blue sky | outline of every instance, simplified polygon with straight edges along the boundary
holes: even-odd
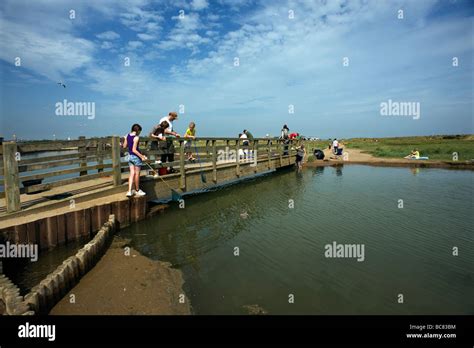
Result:
[[[430,0],[394,1],[375,0],[281,1],[224,0],[164,1],[138,0],[134,1],[2,0],[0,7],[1,134],[6,138],[45,139],[85,136],[124,135],[135,122],[141,123],[146,133],[164,115],[184,104],[184,110],[174,127],[183,133],[188,123],[195,120],[200,136],[235,136],[246,127],[256,136],[277,135],[285,122],[292,131],[319,137],[365,137],[473,133],[473,24],[474,2],[458,0],[434,1]],[[420,103],[421,117],[380,116],[380,104],[388,100]],[[72,102],[94,102],[96,117],[55,115],[55,104],[66,99]],[[21,58],[21,66],[14,65],[16,56]],[[349,58],[349,66],[342,65],[344,57]],[[458,58],[458,66],[453,66],[453,56]],[[70,10],[75,10],[75,18],[70,19]],[[67,88],[57,85],[58,80],[64,82]],[[293,105],[295,113],[289,113],[289,105]],[[399,19],[399,10],[403,10],[403,19]],[[127,57],[131,66],[123,65]]]

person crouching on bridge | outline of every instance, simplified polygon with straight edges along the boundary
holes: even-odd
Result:
[[[141,196],[147,195],[139,187],[140,174],[142,163],[144,161],[148,158],[140,152],[139,145],[139,135],[142,129],[142,127],[138,124],[134,124],[131,129],[131,131],[125,138],[123,146],[124,148],[128,148],[130,173],[129,178],[127,197],[130,197],[134,195]],[[135,189],[132,188],[135,183]]]
[[[157,150],[161,147],[158,145],[160,140],[161,141],[166,142],[166,138],[165,133],[166,129],[169,127],[169,123],[166,121],[162,121],[162,122],[154,126],[149,135],[150,139],[151,138],[156,140],[151,141],[150,148],[150,150],[155,151]],[[162,162],[161,160],[157,160],[156,159],[155,164],[161,164]],[[157,158],[157,156],[154,157]]]

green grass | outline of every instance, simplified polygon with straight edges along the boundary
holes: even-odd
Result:
[[[461,161],[474,159],[474,135],[440,135],[436,136],[424,136],[408,137],[386,138],[355,138],[342,140],[344,147],[355,148],[371,154],[376,157],[395,158],[402,158],[407,155],[415,148],[419,150],[421,156],[427,156],[431,159],[438,160],[452,161],[454,152],[458,153],[458,160]],[[314,149],[327,149],[330,140],[322,140],[318,141],[305,141],[309,162],[314,160],[312,153]]]
[[[384,157],[401,158],[409,154],[413,148],[417,148],[420,152],[420,156],[428,156],[430,159],[452,161],[454,152],[458,154],[458,160],[469,160],[474,159],[474,135],[455,135],[453,136],[426,136],[410,137],[388,138],[356,138],[345,141],[346,146],[352,148],[356,148],[373,155],[377,157]]]
[[[306,161],[308,162],[312,162],[316,160],[313,154],[314,149],[319,149],[323,150],[328,147],[329,143],[329,140],[325,141],[326,140],[320,140],[318,141],[304,141],[305,146],[307,155]]]

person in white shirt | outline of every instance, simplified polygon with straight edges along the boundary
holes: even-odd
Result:
[[[160,146],[163,153],[161,156],[161,162],[164,163],[168,161],[173,163],[174,159],[174,154],[175,150],[174,145],[172,139],[168,139]],[[173,136],[178,138],[181,136],[173,130],[173,121],[177,119],[179,115],[175,112],[169,112],[169,115],[164,117],[159,120],[160,125],[163,121],[167,121],[169,125],[165,132],[165,136]],[[169,169],[172,171],[172,168]]]
[[[248,150],[244,150],[241,148],[239,148],[239,154],[238,154],[240,159],[246,158],[248,154]],[[244,133],[240,133],[239,136],[240,139],[248,139],[247,135]],[[244,140],[243,143],[245,142]]]
[[[332,145],[333,146],[333,150],[334,154],[337,154],[338,149],[339,145],[339,144],[336,138],[334,138]]]
[[[169,115],[164,117],[160,119],[159,123],[160,125],[163,121],[167,121],[169,125],[169,126],[166,131],[166,134],[169,134],[177,137],[181,137],[180,136],[178,133],[174,132],[173,125],[173,121],[177,119],[178,117],[177,113],[175,112],[169,112]]]

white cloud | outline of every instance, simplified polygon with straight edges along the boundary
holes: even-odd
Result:
[[[195,13],[190,13],[183,16],[185,17],[180,19],[178,15],[171,18],[176,21],[175,27],[170,31],[166,37],[166,39],[158,43],[155,47],[165,50],[181,49],[185,48],[190,49],[194,53],[199,52],[199,45],[208,44],[212,41],[209,38],[203,37],[198,33],[198,31],[205,28],[200,19],[199,14]]]
[[[97,17],[112,20],[129,11],[137,13],[135,9],[148,5],[149,0],[124,0],[119,2],[112,0],[92,1],[56,0],[38,0],[33,2],[21,0],[3,0],[0,9],[0,41],[2,45],[0,52],[0,58],[11,64],[13,57],[22,56],[22,69],[26,69],[46,77],[52,80],[61,80],[67,75],[71,75],[78,69],[86,67],[90,64],[97,64],[94,59],[96,45],[92,42],[79,36],[82,28],[90,25],[89,21],[97,21]],[[112,43],[108,40],[117,39],[118,34],[112,31],[108,31],[98,34],[100,39],[107,40],[100,44],[102,49],[111,49]],[[145,30],[157,31],[159,27],[150,20],[159,18],[143,14],[146,19],[144,26]],[[69,9],[74,9],[76,13],[76,19],[69,18]],[[80,15],[86,13],[87,17]]]
[[[163,21],[163,17],[155,11],[151,11],[144,10],[137,6],[135,6],[120,14],[120,20],[122,24],[123,24],[132,30],[140,32],[141,31],[155,32],[161,29],[159,23]]]
[[[96,35],[96,37],[102,40],[115,40],[121,37],[120,36],[118,33],[117,33],[113,31],[107,31]]]
[[[208,29],[205,33],[206,36],[213,37],[219,34],[218,31],[209,30]]]
[[[191,3],[191,8],[194,10],[199,11],[204,9],[208,7],[209,4],[208,4],[207,0],[193,0]]]
[[[106,50],[110,49],[114,47],[114,44],[112,42],[108,41],[103,41],[101,45],[101,49],[106,49]]]
[[[146,41],[153,40],[157,38],[155,35],[152,35],[144,33],[138,33],[137,36],[140,40]]]
[[[139,41],[129,41],[128,44],[128,49],[132,49],[133,50],[139,48],[141,48],[143,46],[143,42]]]
[[[216,14],[211,13],[207,15],[207,20],[212,21],[218,21],[220,18],[220,16]]]
[[[0,35],[0,40],[3,44],[0,53],[0,58],[12,64],[15,57],[21,57],[21,69],[26,69],[35,72],[52,80],[57,81],[64,79],[65,75],[70,75],[76,70],[91,62],[94,49],[94,44],[87,40],[75,37],[67,33],[51,33],[47,36],[39,33],[36,28],[2,19]]]
[[[217,2],[221,4],[223,6],[227,6],[233,11],[238,11],[255,3],[257,2],[254,0],[218,0]],[[309,0],[313,2],[315,1],[311,0]]]

